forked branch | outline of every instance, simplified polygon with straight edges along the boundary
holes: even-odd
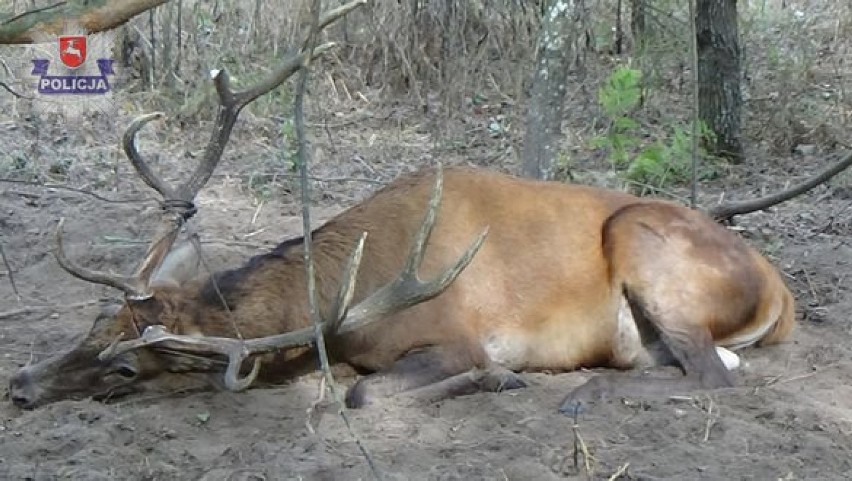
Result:
[[[334,302],[330,317],[323,322],[323,332],[327,335],[341,334],[357,329],[435,297],[447,290],[469,264],[481,247],[487,235],[487,227],[456,261],[432,280],[426,281],[420,280],[417,273],[423,261],[426,246],[433,230],[442,193],[443,178],[440,167],[436,173],[436,181],[429,203],[427,212],[410,250],[409,255],[399,276],[350,309],[366,236],[362,235],[351,255],[342,277],[338,295]],[[196,337],[172,334],[166,331],[165,326],[150,326],[140,338],[117,343],[101,353],[99,358],[106,360],[125,352],[144,347],[155,347],[196,354],[219,354],[228,357],[228,367],[225,374],[225,386],[230,390],[238,391],[246,388],[254,381],[259,369],[259,359],[255,358],[252,370],[247,376],[241,378],[240,373],[243,363],[247,358],[295,347],[311,345],[315,342],[314,327],[308,327],[290,332],[272,336],[242,340],[233,338],[211,337]]]

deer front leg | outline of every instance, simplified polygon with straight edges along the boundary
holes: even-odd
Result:
[[[433,346],[412,351],[398,360],[389,369],[365,376],[349,389],[346,396],[347,407],[356,408],[399,395],[409,402],[423,402],[430,403],[457,396],[482,391],[496,391],[524,387],[525,383],[514,373],[504,368],[490,364],[484,352],[474,348],[477,344],[461,343]]]

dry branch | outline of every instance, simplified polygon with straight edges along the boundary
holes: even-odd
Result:
[[[18,302],[21,302],[21,297],[19,291],[15,282],[12,267],[6,256],[5,252],[1,243],[0,244],[0,257],[2,257],[2,261],[6,269],[9,281],[9,282],[16,297]]]
[[[169,0],[70,0],[62,1],[46,7],[28,11],[19,15],[0,20],[0,44],[26,44],[35,42],[41,35],[59,35],[65,33],[65,27],[69,24],[79,25],[89,34],[112,29],[121,25],[138,14],[156,7]]]
[[[156,201],[154,197],[138,198],[114,199],[105,197],[90,190],[70,186],[62,184],[47,183],[18,179],[0,178],[0,183],[10,183],[26,185],[38,187],[45,189],[54,189],[63,190],[88,195],[98,200],[110,203],[138,203]]]
[[[300,168],[301,205],[302,209],[304,257],[308,290],[308,299],[310,316],[314,327],[313,334],[324,382],[327,386],[339,408],[339,413],[350,434],[364,457],[375,478],[381,480],[381,475],[369,451],[353,428],[347,415],[341,394],[332,373],[325,341],[325,323],[319,314],[314,267],[312,255],[312,243],[310,213],[310,192],[309,175],[310,153],[305,128],[304,103],[312,57],[307,56],[298,77],[294,101],[294,123],[297,140],[297,149],[296,158]],[[344,313],[354,295],[354,288],[367,234],[363,232],[347,267],[335,306],[337,318],[328,323],[333,332],[338,329],[339,325],[344,319]],[[315,49],[319,33],[322,28],[320,16],[322,0],[314,0],[311,4],[311,25],[303,50],[310,52]],[[341,12],[349,10],[336,9]]]
[[[745,214],[765,209],[803,194],[809,190],[826,182],[843,171],[852,166],[852,151],[841,155],[841,159],[824,170],[805,181],[786,190],[763,197],[746,201],[721,204],[707,211],[710,216],[718,221],[728,221],[736,215]]]

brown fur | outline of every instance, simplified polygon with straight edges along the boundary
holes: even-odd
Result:
[[[793,325],[793,299],[774,267],[741,239],[702,214],[674,204],[591,187],[539,182],[471,168],[448,168],[444,173],[444,195],[420,275],[429,278],[454,262],[483,228],[490,227],[489,235],[476,257],[450,288],[440,296],[350,334],[328,340],[332,358],[363,370],[395,373],[404,390],[431,383],[436,371],[444,378],[473,369],[486,370],[498,363],[513,370],[571,370],[581,366],[631,367],[640,363],[618,351],[622,345],[614,341],[620,333],[616,319],[625,294],[634,312],[642,312],[685,370],[718,370],[718,357],[709,354],[714,341],[721,344],[764,328],[764,334],[746,344],[781,342],[789,333]],[[244,267],[216,275],[216,282],[231,312],[229,316],[210,279],[178,287],[157,287],[151,300],[129,302],[115,317],[114,323],[87,342],[104,346],[120,333],[131,339],[149,324],[163,324],[175,333],[235,337],[233,321],[245,338],[266,336],[309,326],[301,241],[288,241],[269,253],[254,257]],[[313,232],[318,298],[323,312],[330,308],[347,258],[361,232],[369,232],[355,294],[356,303],[397,275],[423,217],[435,178],[433,169],[402,177]],[[275,378],[305,352],[297,349],[265,362],[262,373]],[[399,363],[413,353],[420,353],[417,362]],[[161,359],[156,366],[140,366],[140,370],[163,369]],[[702,352],[702,359],[688,357],[690,352]],[[418,370],[418,380],[405,377]],[[728,383],[726,372],[719,383]]]

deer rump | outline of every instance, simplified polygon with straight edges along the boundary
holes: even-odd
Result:
[[[490,229],[486,239],[465,270],[440,295],[352,331],[328,336],[328,350],[333,361],[346,363],[366,373],[347,392],[347,405],[357,407],[392,396],[431,401],[482,390],[495,391],[525,386],[517,371],[568,371],[583,367],[639,368],[660,365],[679,365],[685,375],[649,378],[629,373],[598,375],[569,394],[562,404],[564,410],[577,403],[612,396],[657,395],[733,385],[731,370],[739,360],[729,349],[782,341],[793,327],[793,299],[775,268],[744,241],[703,214],[678,205],[598,188],[522,179],[474,168],[448,168],[443,174],[443,195],[420,269],[421,276],[434,277],[459,258],[483,229]],[[177,248],[162,264],[146,299],[130,300],[112,319],[99,321],[83,344],[90,354],[105,349],[117,335],[159,324],[170,332],[198,337],[235,337],[234,323],[246,339],[272,336],[311,327],[301,240],[292,240],[252,259],[240,268],[215,274],[214,278],[186,283],[188,261],[172,259],[195,251]],[[407,250],[418,229],[436,177],[432,168],[402,177],[312,232],[318,299],[323,318],[330,316],[349,252],[364,231],[368,234],[353,296],[357,304],[391,281],[406,261]],[[29,408],[60,396],[48,392],[45,370],[73,379],[73,367],[61,360],[50,360],[17,373],[10,387],[13,402]],[[133,364],[126,385],[170,371],[211,370],[211,363],[197,363],[149,346],[137,349],[132,359],[120,358],[122,367]],[[315,353],[301,348],[262,356],[260,377],[275,381],[316,368]],[[86,355],[72,353],[65,357],[80,365]],[[78,393],[92,395],[79,386],[95,380],[77,380]]]

